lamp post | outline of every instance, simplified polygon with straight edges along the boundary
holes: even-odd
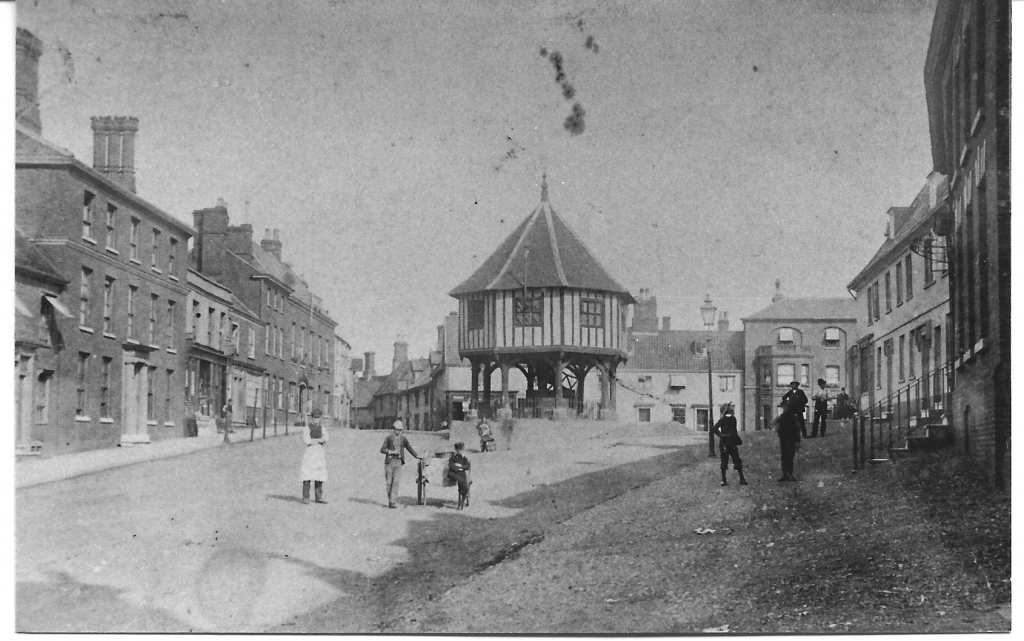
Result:
[[[713,393],[712,370],[711,335],[709,334],[706,339],[706,354],[708,362],[708,376],[709,400],[707,424],[708,434],[709,457],[715,457],[713,424]],[[717,309],[713,304],[708,293],[705,299],[704,304],[700,309],[705,329],[712,330],[715,322]]]

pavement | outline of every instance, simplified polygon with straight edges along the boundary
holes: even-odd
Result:
[[[177,457],[202,450],[223,446],[223,433],[210,436],[166,439],[145,444],[127,445],[66,454],[50,457],[19,457],[15,463],[15,488],[19,489],[62,480],[148,461]],[[238,430],[229,435],[232,443],[249,441],[249,430]],[[301,427],[292,426],[288,430],[290,435],[301,434]],[[262,440],[261,430],[254,435],[254,440]],[[283,428],[279,427],[278,437],[285,436]],[[276,437],[268,433],[267,439]]]

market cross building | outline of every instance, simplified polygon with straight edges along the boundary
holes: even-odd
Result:
[[[610,384],[619,365],[627,359],[626,310],[635,301],[632,295],[614,280],[550,206],[545,175],[542,184],[540,204],[469,278],[449,293],[459,301],[459,356],[469,360],[471,367],[471,391],[475,404],[480,398],[479,379],[483,373],[483,403],[491,403],[490,379],[494,370],[501,370],[501,407],[508,407],[510,368],[520,369],[526,380],[525,403],[535,402],[540,410],[559,417],[580,411],[584,396],[584,383],[587,373],[595,368],[601,372],[601,415],[609,419],[615,415],[615,386]]]

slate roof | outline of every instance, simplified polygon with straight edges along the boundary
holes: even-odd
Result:
[[[744,367],[744,331],[686,330],[661,330],[654,334],[637,333],[630,336],[628,360],[620,367],[624,371],[639,371],[707,372],[708,358],[694,348],[702,348],[710,335],[711,341],[712,369],[716,371],[742,371]]]
[[[741,321],[797,320],[810,320],[814,319],[827,320],[856,320],[857,301],[851,298],[783,298]]]
[[[935,208],[930,207],[929,195],[930,183],[921,190],[909,208],[893,208],[896,212],[895,233],[887,237],[876,253],[852,280],[848,285],[849,289],[857,290],[892,262],[894,252],[903,252],[907,241],[919,236],[930,228],[930,223],[934,213],[944,205],[948,197],[948,182],[944,176],[936,179],[938,185],[937,204]]]
[[[53,264],[38,247],[33,244],[20,230],[16,228],[15,243],[15,267],[16,271],[22,270],[37,278],[56,284],[65,285],[70,282]]]
[[[354,396],[353,403],[355,408],[367,408],[371,406],[374,395],[384,381],[387,376],[378,376],[366,381],[359,380],[354,384]]]
[[[468,279],[449,292],[453,297],[472,292],[520,289],[524,287],[568,287],[626,294],[629,303],[635,302],[627,290],[615,281],[581,241],[555,212],[547,200],[546,178],[542,185],[541,203],[501,244]]]

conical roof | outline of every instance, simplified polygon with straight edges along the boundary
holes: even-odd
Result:
[[[629,292],[613,279],[582,242],[555,212],[547,200],[546,176],[542,186],[541,202],[533,212],[505,239],[494,253],[465,281],[448,293],[454,297],[473,292],[520,289],[524,287],[564,287],[624,293],[629,302],[635,302]]]

